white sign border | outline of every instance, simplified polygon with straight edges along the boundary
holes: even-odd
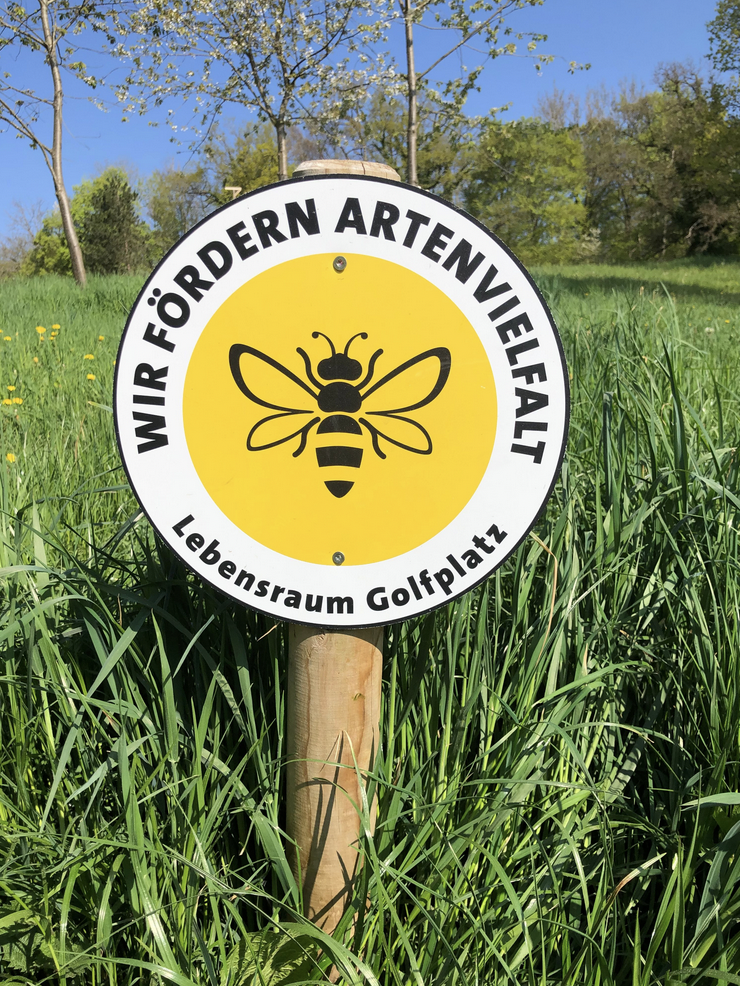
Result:
[[[566,446],[570,417],[569,380],[562,343],[550,311],[534,281],[521,263],[499,238],[483,225],[465,212],[425,191],[405,184],[371,176],[341,175],[319,175],[291,180],[260,188],[227,204],[208,216],[194,227],[167,253],[147,279],[128,317],[119,348],[114,385],[114,412],[116,435],[124,467],[132,489],[152,527],[163,540],[187,566],[206,582],[236,601],[271,617],[327,627],[349,628],[385,625],[425,614],[450,602],[484,582],[522,543],[536,523],[551,495],[559,474]],[[436,561],[427,568],[422,568],[412,560],[440,539],[443,534],[449,539],[451,527],[460,526],[460,518],[467,514],[470,504],[485,497],[487,485],[491,485],[491,464],[487,469],[488,484],[483,480],[466,507],[448,526],[424,544],[394,558],[364,566],[351,566],[354,576],[362,569],[378,571],[382,568],[387,574],[379,580],[384,583],[385,596],[376,596],[374,601],[379,602],[386,597],[389,608],[375,612],[383,613],[379,619],[367,618],[369,611],[364,587],[352,599],[357,602],[361,602],[363,613],[321,613],[321,619],[303,608],[291,610],[280,604],[285,601],[278,599],[275,608],[263,604],[266,597],[256,598],[252,592],[240,596],[240,590],[227,579],[217,582],[214,569],[201,562],[198,554],[185,551],[184,535],[189,533],[186,529],[179,538],[170,534],[173,526],[171,516],[164,522],[150,490],[141,495],[148,484],[139,476],[134,480],[135,469],[130,468],[125,449],[131,446],[132,427],[127,428],[129,435],[124,435],[120,420],[123,389],[121,379],[130,366],[127,356],[126,341],[134,325],[153,314],[150,309],[143,307],[151,294],[153,282],[168,268],[172,257],[183,253],[183,245],[190,241],[198,248],[198,241],[206,227],[214,227],[220,218],[231,209],[235,220],[251,214],[250,204],[262,198],[265,209],[269,207],[271,195],[277,194],[282,202],[287,201],[286,189],[304,189],[308,194],[312,183],[348,182],[373,183],[387,189],[386,199],[392,200],[394,191],[410,192],[429,201],[427,211],[431,212],[433,223],[441,215],[453,213],[466,224],[471,224],[488,240],[512,262],[531,293],[539,308],[539,314],[545,316],[550,335],[559,356],[563,387],[562,436],[559,448],[553,449],[557,444],[556,439],[551,435],[547,444],[551,446],[550,460],[556,450],[556,461],[552,466],[551,480],[531,519],[516,540],[505,539],[501,544],[491,542],[496,550],[491,554],[492,564],[483,564],[483,573],[477,576],[475,571],[454,577],[454,581],[447,588],[433,582],[434,594],[422,599],[418,607],[411,606],[415,601],[414,596],[422,592],[417,580],[412,595],[408,574],[415,575],[433,569],[435,564],[440,566],[457,551],[458,555],[462,550],[459,537],[455,540],[455,547],[445,556],[444,546],[439,547],[436,556]],[[372,244],[367,236],[353,241],[346,234],[322,233],[315,244],[304,239],[296,241],[301,247],[312,246],[310,250],[302,249],[298,255],[303,256],[312,253],[348,253],[359,252],[388,260],[388,240],[377,238]],[[297,570],[303,568],[304,572],[299,590],[305,594],[304,581],[308,581],[317,570],[321,570],[323,594],[327,597],[331,591],[340,596],[347,594],[347,589],[340,584],[347,569],[318,566],[280,555]],[[248,562],[252,570],[265,573],[263,560],[253,561],[256,555],[264,557],[265,552],[273,558],[277,553],[252,540],[245,532],[240,532],[250,544],[246,562],[242,551],[242,562],[234,561],[237,568]],[[176,438],[170,451],[177,451],[176,445],[187,447],[182,429],[176,432],[172,425],[173,420],[176,428],[182,423],[181,400],[179,405],[174,405],[179,412],[173,416],[170,404],[168,432]],[[209,299],[208,308],[216,310],[235,289],[231,287],[223,298],[221,292],[215,291]],[[198,319],[201,327],[190,346],[182,346],[190,352],[211,315],[199,308]],[[410,598],[407,603],[396,605],[391,602],[391,593],[400,586]],[[249,276],[242,279],[239,286],[259,274],[261,270],[273,267],[275,263],[270,262],[260,265],[256,264],[250,269]],[[199,516],[183,502],[183,506],[175,512],[185,517],[192,513]],[[449,290],[442,288],[448,296],[455,293],[456,282],[450,273]],[[183,381],[189,358],[178,357]],[[497,429],[509,428],[513,422],[505,420],[505,416],[497,422]],[[501,454],[509,455],[507,438],[506,443],[507,452],[501,452],[504,443],[499,439],[494,447],[494,454],[498,445]],[[439,287],[439,278],[417,271]],[[292,258],[279,251],[278,265]],[[238,551],[228,553],[224,547],[224,558],[239,555]],[[483,340],[476,322],[470,319],[479,337]],[[222,514],[224,520],[237,532],[236,526]],[[358,247],[375,245],[377,249],[357,249]],[[257,256],[262,260],[267,251],[263,249]],[[341,245],[331,242],[341,235]],[[417,270],[413,264],[405,263],[406,268]],[[210,532],[205,531],[206,545],[210,539]],[[203,490],[210,504],[217,510],[216,506]],[[228,542],[221,537],[218,544],[222,546]],[[451,575],[453,562],[446,562]],[[377,575],[367,582],[379,582]],[[267,585],[277,585],[271,577]],[[438,273],[438,268],[432,267],[431,274]],[[181,396],[181,380],[180,389],[175,392]],[[489,345],[487,351],[490,359],[491,354]],[[168,380],[168,385],[173,384],[174,380]],[[171,332],[171,337],[175,339],[175,333]],[[178,345],[182,345],[182,340],[178,339]],[[437,575],[443,570],[438,567]],[[403,581],[402,572],[407,574]],[[499,376],[494,374],[498,384]],[[523,305],[528,310],[528,302]],[[492,258],[486,257],[486,263]]]

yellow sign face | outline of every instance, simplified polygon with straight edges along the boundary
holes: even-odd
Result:
[[[431,281],[396,263],[368,255],[345,253],[343,266],[329,253],[299,257],[262,272],[233,292],[205,325],[190,358],[183,389],[183,428],[192,463],[205,490],[222,513],[265,548],[301,561],[333,567],[340,552],[345,566],[364,565],[396,557],[428,541],[457,518],[475,492],[488,467],[496,431],[497,405],[493,373],[478,335],[459,308]]]

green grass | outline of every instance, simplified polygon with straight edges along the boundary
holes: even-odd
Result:
[[[305,923],[285,855],[283,793],[284,629],[196,584],[170,552],[155,542],[126,486],[117,456],[109,410],[115,346],[138,285],[135,279],[94,280],[84,294],[67,282],[49,279],[0,285],[0,387],[24,404],[0,405],[0,545],[2,677],[0,731],[0,982],[25,984],[262,983],[322,981],[333,963],[343,982],[395,986],[740,983],[740,564],[738,488],[740,317],[734,264],[680,262],[663,266],[543,268],[536,273],[560,324],[572,377],[573,423],[562,477],[536,533],[484,587],[433,615],[388,629],[384,676],[383,747],[369,786],[380,798],[376,834],[363,844],[364,864],[353,910],[331,941]]]
[[[719,309],[736,306],[740,301],[740,258],[730,258],[717,261],[710,258],[693,258],[661,262],[648,262],[640,264],[578,265],[544,266],[538,269],[539,275],[555,275],[565,285],[573,289],[601,291],[617,289],[631,293],[636,290],[640,296],[667,288],[677,299],[686,303],[688,320],[693,319],[692,310],[705,306],[708,317],[721,315]]]

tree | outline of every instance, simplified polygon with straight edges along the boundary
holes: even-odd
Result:
[[[65,236],[60,212],[56,210],[43,218],[41,225],[34,238],[32,247],[23,259],[20,269],[21,273],[30,276],[43,276],[49,274],[68,276],[72,274],[72,267],[70,253]]]
[[[526,50],[534,59],[538,71],[542,63],[554,60],[552,55],[534,55],[537,44],[547,40],[547,36],[535,33],[514,32],[506,22],[507,16],[515,10],[543,5],[544,0],[452,0],[439,11],[445,0],[398,0],[405,33],[406,69],[403,81],[407,110],[407,182],[418,186],[418,166],[417,149],[419,129],[419,98],[429,87],[430,74],[456,52],[483,54],[482,61],[470,70],[459,65],[456,75],[432,93],[443,113],[438,113],[435,125],[453,139],[464,121],[463,106],[470,92],[477,87],[477,82],[486,62],[504,55],[513,55],[518,51],[516,42],[528,38]],[[434,22],[432,26],[450,37],[450,46],[420,73],[416,68],[414,28],[422,25],[429,14]],[[570,72],[582,67],[571,61]],[[482,47],[472,49],[471,42]],[[502,43],[502,38],[510,39]]]
[[[73,3],[68,0],[41,0],[30,10],[11,0],[0,4],[0,50],[4,65],[9,64],[11,50],[15,47],[17,55],[23,50],[43,59],[50,73],[51,95],[40,95],[35,89],[15,86],[9,71],[4,71],[0,80],[0,123],[40,151],[52,177],[63,229],[70,253],[72,269],[77,282],[83,286],[86,280],[84,263],[71,212],[63,176],[62,161],[63,107],[64,98],[62,70],[71,71],[93,88],[97,81],[89,75],[83,62],[73,60],[80,47],[71,39],[86,27],[96,29],[101,26],[103,16],[99,5],[92,2]],[[49,111],[51,115],[51,139],[42,137]]]
[[[136,206],[138,194],[131,186],[125,173],[119,168],[109,168],[98,178],[90,192],[80,227],[83,254],[90,271],[97,274],[132,273],[146,268],[148,264],[148,228],[138,215]]]
[[[477,149],[471,174],[463,189],[463,201],[466,209],[487,225],[527,263],[566,262],[577,259],[583,254],[586,213],[584,205],[586,174],[582,145],[576,128],[554,129],[539,119],[525,119],[504,123],[492,118],[485,126]]]
[[[10,218],[9,233],[0,240],[0,279],[12,277],[20,273],[25,259],[33,245],[34,238],[41,225],[45,210],[42,201],[27,203],[14,202]]]
[[[189,168],[179,170],[172,167],[154,172],[144,185],[144,197],[147,211],[153,226],[151,237],[153,253],[160,257],[175,244],[185,233],[210,212],[213,206],[213,193],[203,165],[195,165]]]
[[[129,273],[148,268],[151,249],[149,229],[137,214],[137,193],[132,189],[127,175],[122,169],[113,167],[107,169],[95,178],[75,186],[70,208],[73,221],[80,232],[81,249],[90,272],[100,274]],[[34,240],[34,246],[24,262],[23,271],[33,275],[56,274],[66,275],[72,272],[71,257],[59,211],[44,217],[42,225]]]
[[[471,158],[468,150],[479,130],[478,121],[461,117],[459,129],[455,130],[449,125],[446,108],[434,92],[426,92],[420,101],[416,139],[417,153],[417,179],[421,186],[451,201],[457,200],[460,187],[465,180]],[[402,175],[408,175],[408,139],[405,101],[400,97],[377,93],[341,122],[342,134],[336,143],[367,160],[379,160],[393,167]]]
[[[740,174],[736,168],[740,153],[740,119],[729,114],[727,93],[724,87],[712,79],[706,81],[690,66],[675,65],[663,69],[659,76],[660,88],[651,101],[652,113],[635,138],[645,149],[653,166],[654,178],[648,194],[659,222],[653,224],[652,249],[664,256],[668,249],[681,253],[725,252],[735,247],[740,229]]]
[[[276,142],[267,125],[250,128],[243,134],[230,141],[226,135],[221,133],[214,136],[204,148],[204,156],[210,170],[212,187],[211,194],[214,205],[223,205],[232,199],[232,192],[226,190],[225,186],[239,187],[242,195],[278,180],[279,173],[277,163]],[[286,146],[290,143],[287,135]]]
[[[707,25],[710,43],[710,56],[716,69],[720,71],[740,72],[740,0],[718,0],[715,17]]]
[[[721,72],[730,72],[735,73],[725,88],[728,103],[736,113],[740,110],[740,0],[718,0],[715,17],[707,24],[710,44],[710,58],[715,69]]]
[[[487,48],[484,58],[496,57],[496,43],[505,12],[513,7],[542,4],[543,0],[479,0],[471,5],[462,0],[449,6],[445,17],[438,12],[443,0],[398,0],[405,34],[406,71],[403,77],[406,103],[407,181],[413,185],[418,185],[419,94],[426,86],[431,72],[455,52],[464,47],[475,38]],[[414,33],[414,28],[423,25],[425,15],[432,13],[438,27],[453,35],[459,35],[445,53],[421,72],[417,72]],[[448,111],[453,117],[461,115],[464,101],[475,86],[483,66],[479,65],[443,88],[444,95],[448,97]],[[483,21],[473,22],[473,14],[483,12],[489,15]]]
[[[176,96],[195,99],[202,112],[200,126],[209,127],[225,105],[235,104],[255,110],[260,121],[269,122],[275,133],[278,178],[283,181],[288,175],[288,132],[291,127],[309,122],[320,131],[323,120],[339,115],[383,77],[383,55],[376,53],[371,63],[366,50],[384,37],[387,0],[309,0],[294,8],[285,0],[266,0],[246,4],[240,0],[135,0],[131,13],[118,24],[125,37],[115,48],[122,57],[132,59],[132,68],[118,95],[133,109],[146,110]]]
[[[556,93],[540,108],[555,131],[567,126],[582,144],[586,175],[585,188],[586,226],[605,259],[669,258],[704,252],[733,252],[740,241],[740,175],[735,164],[740,156],[740,120],[730,112],[730,95],[725,87],[712,80],[706,81],[690,66],[673,65],[658,72],[659,88],[651,93],[625,87],[618,94],[592,93],[586,101],[584,121],[578,103]]]
[[[154,172],[144,185],[144,198],[147,212],[152,222],[151,241],[153,252],[157,257],[170,249],[186,232],[215,208],[231,201],[234,196],[232,189],[239,188],[241,195],[276,181],[278,177],[275,140],[268,125],[247,128],[246,133],[233,135],[219,131],[213,132],[203,149],[198,163],[180,170],[172,166]],[[288,151],[294,158],[301,159],[321,156],[317,143],[299,131],[291,130],[287,136]]]
[[[740,230],[740,176],[735,165],[740,153],[740,121],[729,114],[726,89],[715,82],[703,80],[693,68],[677,65],[664,68],[657,77],[661,88],[652,93],[629,96],[626,92],[614,101],[611,117],[586,127],[584,137],[591,190],[601,193],[589,195],[588,208],[612,254],[637,258],[682,256],[687,254],[733,250]],[[621,230],[615,229],[613,206],[619,203],[616,215]]]
[[[583,149],[586,173],[584,202],[587,215],[586,223],[598,253],[603,259],[616,260],[650,256],[645,239],[655,223],[649,191],[654,184],[655,164],[647,150],[636,138],[651,109],[650,96],[633,88],[617,94],[607,93],[592,94],[587,98],[586,119],[578,125],[577,130]]]

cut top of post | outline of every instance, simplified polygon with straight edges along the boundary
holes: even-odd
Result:
[[[341,174],[360,175],[384,178],[389,180],[400,181],[400,177],[394,169],[383,163],[342,159],[320,159],[301,162],[294,170],[292,177],[297,178],[329,174]]]

